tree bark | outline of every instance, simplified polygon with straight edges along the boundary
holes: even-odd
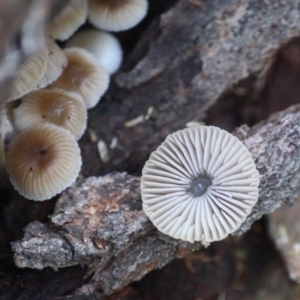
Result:
[[[170,102],[169,107],[176,106],[177,110],[187,102],[194,102],[203,112],[218,99],[227,90],[235,84],[253,74],[264,73],[272,56],[281,45],[300,33],[300,0],[277,1],[267,1],[253,0],[249,1],[231,0],[200,1],[196,0],[188,1],[179,1],[175,7],[166,13],[146,31],[125,66],[129,71],[118,74],[115,79],[117,86],[131,91],[129,98],[138,97],[141,102],[151,95],[152,99],[165,99]],[[201,114],[197,111],[199,119]]]

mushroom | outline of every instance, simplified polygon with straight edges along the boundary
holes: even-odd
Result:
[[[75,138],[77,141],[81,136],[86,128],[87,118],[87,112],[81,96],[73,92],[69,92],[58,89],[41,89],[32,92],[23,97],[20,105],[13,111],[15,127],[20,131],[41,123],[51,123],[63,127],[69,131]]]
[[[83,30],[77,33],[69,39],[64,47],[78,47],[83,48],[87,50],[94,55],[100,64],[105,68],[109,75],[115,73],[119,68],[121,64],[123,55],[122,49],[120,43],[116,37],[109,33],[94,29],[86,29],[88,30]]]
[[[86,106],[86,108],[92,108],[98,103],[102,95],[104,94],[108,87],[109,81],[109,77],[107,72],[88,51],[77,47],[72,47],[64,50],[66,56],[68,61],[67,65],[62,74],[58,79],[49,86],[49,88],[58,88],[75,92],[81,95]]]
[[[145,16],[147,12],[148,8],[148,4],[147,0],[90,0],[88,10],[88,17],[90,22],[97,28],[109,31],[117,31],[126,30],[133,27],[139,23]]]
[[[41,78],[35,85],[32,90],[43,88],[50,84],[60,76],[67,63],[67,59],[64,53],[60,47],[50,38],[46,38],[46,44],[48,51],[48,60],[47,64],[46,69],[43,76]]]
[[[64,7],[60,13],[56,15],[50,23],[49,30],[50,36],[55,39],[63,41],[67,39],[86,21],[87,15],[87,0],[70,0],[68,4]]]
[[[164,233],[172,237],[190,242],[199,241],[206,245],[214,241],[223,239],[238,228],[250,213],[258,198],[259,175],[249,151],[237,138],[225,131],[211,126],[200,126],[185,129],[171,134],[167,138],[157,150],[153,152],[144,167],[141,182],[143,208],[146,214],[157,228]]]
[[[9,143],[6,155],[6,168],[12,183],[15,188],[20,194],[29,199],[39,201],[49,199],[56,195],[69,186],[75,181],[79,173],[81,166],[81,161],[80,150],[77,143],[71,134],[63,128],[50,124],[42,124],[21,132]]]
[[[14,100],[19,98],[34,89],[35,84],[41,79],[44,74],[46,70],[49,57],[48,50],[46,46],[41,49],[41,50],[34,54],[29,55],[23,62],[20,67],[17,76],[13,80],[12,85],[10,89],[10,95],[8,101]]]

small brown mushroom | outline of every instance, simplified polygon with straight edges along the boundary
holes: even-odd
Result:
[[[78,47],[83,48],[87,50],[92,53],[99,63],[105,68],[109,75],[115,73],[119,68],[122,62],[123,52],[120,44],[117,38],[111,34],[100,30],[92,29],[86,29],[88,30],[83,30],[77,33],[69,39],[64,47]]]
[[[32,90],[40,89],[45,87],[50,84],[59,77],[62,73],[67,63],[67,59],[64,53],[60,47],[50,38],[46,38],[46,44],[48,52],[48,60],[47,64],[46,69],[43,76],[40,79],[35,85]]]
[[[87,0],[70,0],[68,4],[64,7],[60,13],[54,17],[54,19],[50,22],[49,31],[51,37],[57,40],[63,41],[67,39],[86,21],[87,15]]]
[[[17,75],[14,79],[12,83],[10,95],[8,101],[14,100],[19,98],[34,89],[34,87],[44,74],[46,70],[48,62],[49,56],[47,47],[45,45],[41,50],[34,54],[28,56],[21,65]]]
[[[80,95],[73,92],[69,92],[58,89],[41,89],[31,92],[22,98],[22,103],[13,111],[14,117],[14,126],[20,131],[31,127],[41,123],[51,123],[63,127],[71,133],[77,141],[81,136],[86,128],[87,118],[87,111]]]
[[[85,104],[87,109],[95,106],[108,88],[109,81],[109,77],[107,72],[87,50],[79,48],[74,47],[63,50],[68,60],[67,65],[62,74],[58,79],[49,86],[49,88],[58,88],[75,92],[81,95]]]
[[[76,179],[79,173],[81,166],[81,161],[80,150],[77,143],[71,134],[63,128],[50,124],[42,124],[21,132],[9,143],[6,155],[6,168],[12,183],[15,188],[20,194],[29,199],[39,201],[49,199],[62,191],[73,183]]]

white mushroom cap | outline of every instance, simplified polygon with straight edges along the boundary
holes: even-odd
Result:
[[[109,76],[107,72],[88,51],[80,48],[72,47],[64,50],[66,56],[68,61],[67,65],[62,74],[58,79],[49,86],[49,88],[58,88],[75,92],[81,95],[86,106],[86,108],[91,108],[95,106],[108,88],[109,80]]]
[[[71,134],[63,128],[50,124],[42,124],[26,130],[22,132],[13,139],[8,146],[6,154],[6,168],[12,183],[15,188],[20,194],[29,199],[39,201],[49,199],[62,191],[73,183],[76,179],[79,173],[81,166],[81,161],[80,150],[77,143]]]
[[[117,31],[126,30],[137,25],[145,16],[147,12],[148,8],[148,4],[147,0],[90,0],[89,2],[88,15],[89,21],[96,27],[103,30],[112,31]]]
[[[224,239],[229,234],[237,230],[250,212],[258,199],[259,175],[249,151],[237,138],[225,131],[215,127],[200,126],[182,130],[169,135],[159,148],[152,153],[144,168],[141,183],[143,206],[145,213],[159,230],[172,237],[191,242],[200,241],[206,245],[214,241]]]
[[[51,123],[63,127],[71,133],[77,141],[82,136],[87,124],[87,112],[81,96],[73,92],[69,92],[58,89],[41,89],[32,92],[26,95],[22,99],[22,103],[13,111],[14,119],[14,124],[17,129],[21,131],[41,123]]]
[[[43,76],[41,78],[35,85],[32,90],[43,88],[50,84],[60,76],[67,63],[67,59],[64,53],[60,47],[50,38],[46,38],[46,44],[48,51],[48,60],[47,64],[46,69]]]
[[[49,29],[50,36],[55,39],[63,41],[67,39],[86,21],[87,15],[87,0],[70,0],[68,5],[65,6],[59,14],[54,17],[50,24]]]
[[[69,39],[65,46],[66,47],[78,47],[83,48],[87,50],[95,56],[97,60],[106,70],[110,75],[116,72],[119,68],[122,62],[123,52],[120,43],[116,37],[109,33],[94,29],[89,29],[87,30],[83,30],[77,33]]]

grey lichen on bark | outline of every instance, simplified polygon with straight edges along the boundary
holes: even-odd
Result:
[[[300,105],[295,105],[284,111],[273,114],[270,118],[265,121],[259,123],[249,130],[244,141],[245,144],[250,151],[255,162],[260,175],[259,200],[246,220],[236,233],[241,234],[248,230],[253,222],[265,214],[272,212],[283,205],[290,206],[294,203],[296,198],[300,195]]]

